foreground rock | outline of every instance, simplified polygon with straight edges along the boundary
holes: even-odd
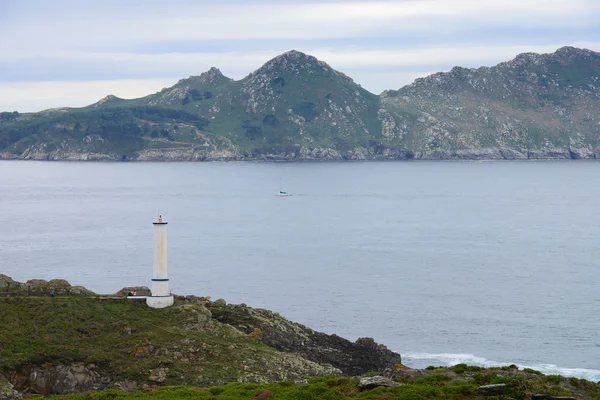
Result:
[[[389,378],[381,376],[374,376],[370,377],[366,377],[360,378],[358,386],[361,390],[368,390],[373,389],[377,387],[395,387],[400,385],[399,383],[395,382]]]
[[[244,305],[228,305],[221,301],[207,303],[214,319],[220,322],[231,325],[248,334],[259,331],[263,343],[280,351],[298,354],[307,359],[320,364],[329,364],[339,369],[346,375],[360,375],[370,371],[379,371],[396,364],[401,364],[401,356],[389,350],[383,345],[377,344],[372,338],[359,338],[355,343],[335,335],[329,335],[315,331],[300,324],[290,322],[278,314],[268,310],[251,308]]]
[[[481,386],[476,390],[476,394],[479,396],[487,397],[488,396],[497,396],[502,395],[505,393],[506,389],[506,384],[493,384],[491,385],[487,385]]]
[[[14,390],[14,387],[4,376],[0,375],[0,400],[9,400],[18,399],[22,397],[22,396],[18,391]]]

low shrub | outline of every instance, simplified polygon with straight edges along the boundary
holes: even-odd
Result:
[[[528,373],[535,374],[541,376],[545,375],[539,371],[529,368],[525,368],[524,367],[523,372]]]
[[[427,376],[421,377],[415,380],[415,384],[422,385],[430,385],[439,386],[444,384],[452,379],[450,376],[443,374],[432,374]]]
[[[543,380],[544,382],[556,385],[560,384],[561,380],[561,376],[557,375],[548,375],[543,378]]]
[[[449,369],[458,374],[462,374],[466,372],[478,372],[482,370],[484,368],[477,366],[470,366],[466,364],[462,363],[453,366]]]

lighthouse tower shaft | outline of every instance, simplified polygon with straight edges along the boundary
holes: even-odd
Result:
[[[168,307],[174,304],[174,297],[170,294],[169,287],[169,281],[167,267],[167,222],[160,214],[158,218],[154,223],[154,255],[153,266],[152,289],[152,295],[146,298],[147,305],[152,308],[163,308]]]
[[[153,267],[152,290],[152,296],[169,296],[169,282],[167,268],[167,222],[163,222],[162,218],[159,218],[159,222],[154,222],[154,258]]]

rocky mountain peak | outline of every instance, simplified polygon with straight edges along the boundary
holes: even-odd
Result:
[[[109,102],[116,100],[122,100],[122,99],[114,95],[110,94],[101,99],[97,102],[91,105],[93,107],[97,107],[101,106],[106,103]]]
[[[570,46],[565,46],[560,48],[553,54],[564,56],[576,57],[577,56],[587,56],[595,54],[598,55],[599,53],[594,52],[590,50],[582,48],[578,48]]]
[[[542,66],[550,62],[571,62],[575,59],[589,59],[594,56],[598,58],[600,54],[587,49],[576,48],[569,46],[565,46],[560,48],[553,53],[546,53],[542,54],[530,52],[518,54],[513,60],[497,65],[512,68],[534,65]]]
[[[223,75],[221,71],[217,68],[213,66],[208,71],[204,72],[198,76],[190,76],[189,78],[180,80],[178,84],[191,85],[212,85],[230,82],[234,80]]]
[[[320,61],[315,57],[296,50],[290,50],[272,59],[263,65],[257,72],[262,73],[270,71],[288,70],[297,71],[304,70],[308,72],[313,72],[317,70],[332,70],[330,66],[324,62]]]
[[[226,78],[219,69],[213,66],[207,71],[201,74],[200,77],[210,83],[214,82],[218,80],[226,79],[229,80],[229,78]]]

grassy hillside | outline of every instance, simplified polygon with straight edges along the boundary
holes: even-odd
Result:
[[[489,398],[555,400],[565,396],[587,400],[600,400],[600,384],[581,379],[542,374],[530,369],[519,370],[516,366],[484,368],[462,364],[450,368],[430,367],[424,370],[415,370],[402,365],[399,355],[367,338],[351,342],[336,335],[327,335],[290,321],[271,311],[190,296],[177,296],[174,306],[164,309],[149,309],[143,301],[126,300],[122,294],[101,296],[62,280],[32,280],[22,284],[0,274],[0,399],[15,399],[24,394],[33,395],[73,394],[56,398],[79,399],[195,398],[202,399],[472,399],[491,389],[480,386],[501,384],[505,386],[490,388],[497,393]],[[56,297],[49,296],[54,288]]]
[[[263,344],[253,336],[244,334],[228,325],[221,324],[210,317],[210,312],[200,302],[180,303],[174,307],[162,310],[149,309],[144,303],[133,303],[122,300],[107,301],[86,297],[12,297],[0,299],[0,319],[4,328],[0,330],[0,372],[21,371],[25,374],[32,366],[45,367],[75,363],[93,364],[95,373],[110,377],[111,381],[126,381],[147,382],[151,370],[166,367],[170,368],[165,383],[206,385],[238,381],[269,381],[298,378],[305,375],[318,375],[333,371],[291,354],[284,354]]]

